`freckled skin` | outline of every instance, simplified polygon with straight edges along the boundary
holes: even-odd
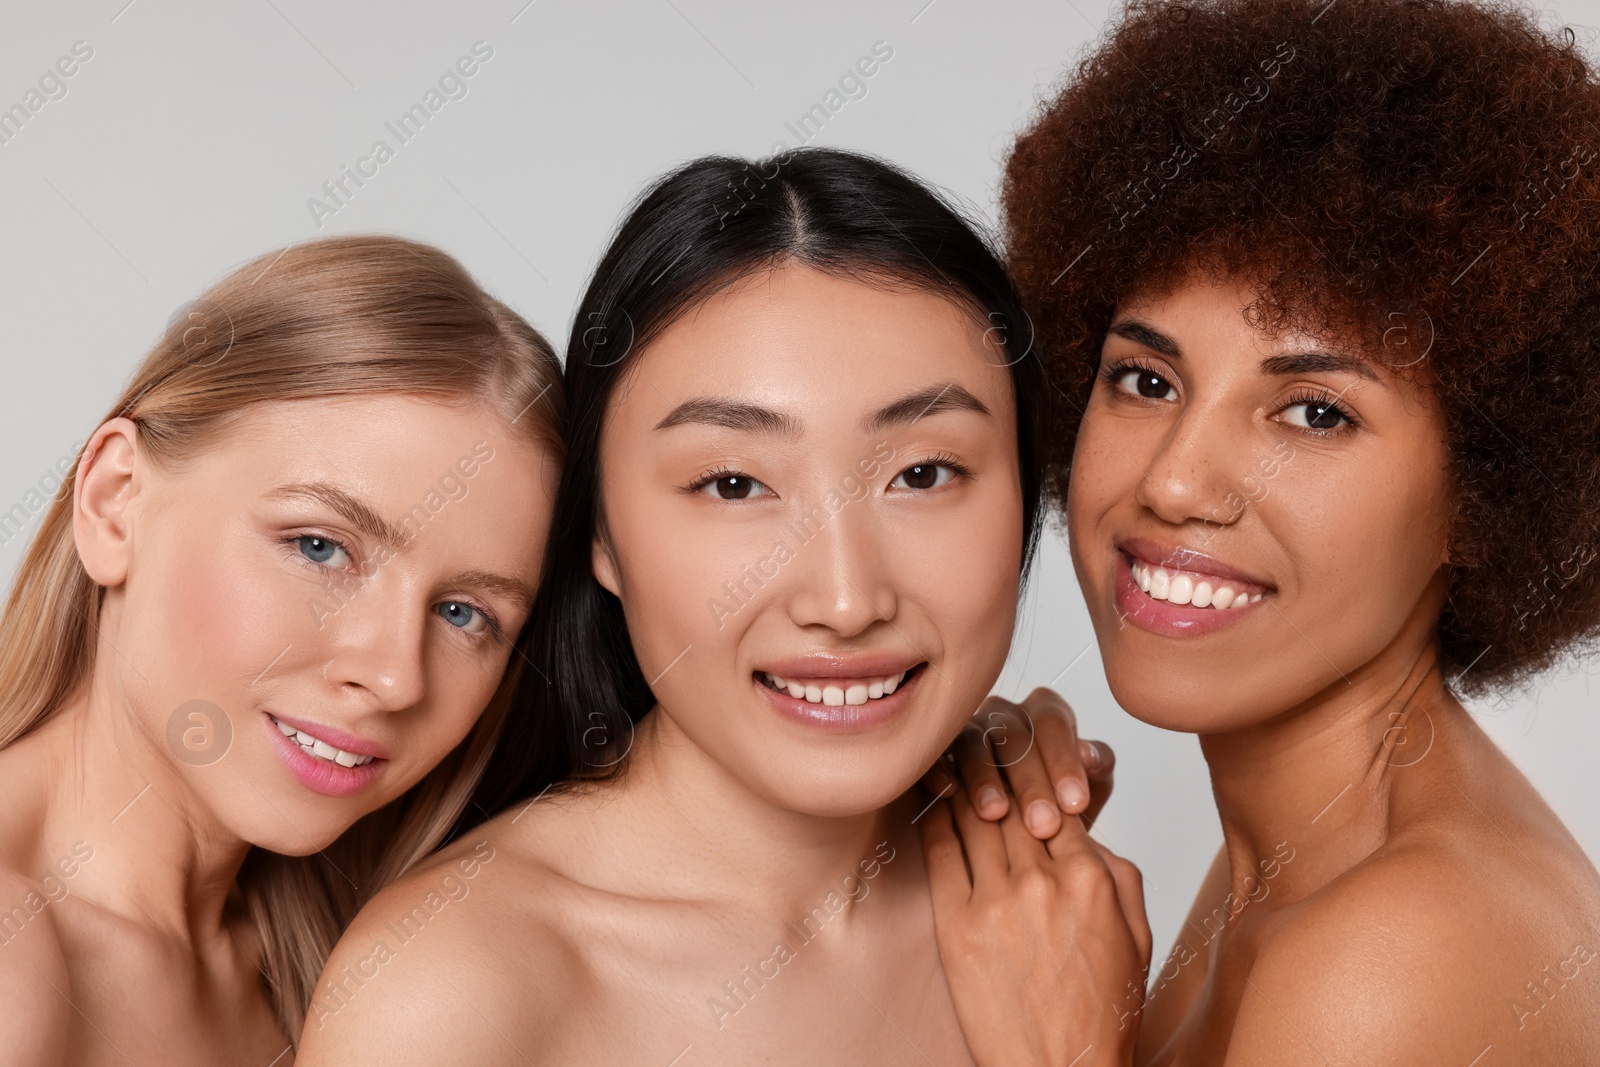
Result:
[[[436,609],[464,601],[495,612],[514,633],[527,612],[502,595],[451,577],[476,570],[536,583],[556,471],[553,459],[526,444],[492,413],[393,395],[267,403],[248,409],[191,464],[171,472],[152,465],[128,420],[109,421],[92,438],[80,468],[75,516],[78,550],[90,575],[105,587],[92,677],[55,716],[0,753],[0,925],[15,904],[30,917],[0,930],[0,1061],[25,1064],[287,1064],[293,1061],[261,980],[262,947],[233,882],[252,845],[294,855],[311,855],[417,782],[467,734],[499,684],[511,650],[505,641],[476,642]],[[336,613],[314,611],[336,586],[329,574],[374,554],[375,544],[346,518],[323,504],[268,499],[275,486],[320,480],[341,486],[393,524],[420,503],[480,440],[494,455],[366,582],[336,583],[354,591]],[[383,744],[391,759],[370,787],[336,799],[313,792],[292,777],[274,752],[267,707]],[[183,705],[198,699],[225,714],[232,738],[212,759],[203,735],[173,748],[168,725]],[[287,538],[304,532],[338,539],[349,549],[321,570]],[[34,893],[51,901],[36,910],[26,905]]]
[[[368,995],[308,1022],[301,1063],[668,1063],[727,1064],[971,1064],[939,963],[910,787],[955,736],[998,676],[1008,648],[1016,602],[1023,520],[1010,373],[984,342],[984,324],[941,296],[876,288],[795,266],[752,278],[683,317],[638,355],[612,401],[601,441],[605,540],[595,546],[595,575],[622,599],[633,644],[659,703],[635,732],[627,771],[617,783],[508,811],[381,895],[363,912],[330,963],[330,973],[365,954],[439,873],[484,839],[498,856],[464,899],[441,913],[437,930],[401,948]],[[824,734],[776,715],[754,677],[765,661],[817,651],[911,654],[925,661],[907,710],[877,729],[851,734]],[[732,616],[707,609],[748,562],[766,558],[802,505],[816,501],[886,440],[893,459]],[[683,400],[710,395],[763,405],[796,418],[797,438],[698,424],[654,429]],[[861,421],[888,402],[934,383],[959,382],[989,413],[949,410],[872,434]],[[736,470],[772,492],[732,501],[687,488],[704,473]],[[921,492],[892,484],[906,469],[944,455],[971,471]]]
[[[1133,296],[1116,309],[1101,368],[1138,364],[1096,384],[1075,455],[1067,516],[1075,564],[1117,703],[1144,722],[1200,735],[1226,839],[1144,1006],[1137,1063],[1153,1065],[1431,1062],[1467,1064],[1493,1044],[1496,1062],[1591,1063],[1600,1052],[1600,970],[1566,962],[1600,949],[1600,879],[1570,834],[1450,693],[1438,667],[1434,628],[1443,602],[1450,500],[1442,419],[1426,388],[1376,367],[1372,379],[1346,370],[1268,374],[1261,360],[1311,350],[1358,355],[1341,340],[1261,332],[1244,320],[1248,287],[1189,276],[1165,292]],[[1248,573],[1273,591],[1240,622],[1199,638],[1167,637],[1125,621],[1116,607],[1117,545],[1135,536],[1202,551]],[[1116,324],[1137,320],[1177,343],[1176,358],[1117,333]],[[1308,392],[1354,418],[1353,428],[1315,432]],[[1546,1000],[1526,987],[1565,967],[1579,969]],[[1293,453],[1267,476],[1261,463],[1286,451]]]

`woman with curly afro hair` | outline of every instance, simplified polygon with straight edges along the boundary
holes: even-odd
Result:
[[[977,1062],[1196,1064],[1592,1064],[1600,1062],[1600,878],[1573,837],[1458,701],[1528,679],[1563,656],[1589,650],[1600,620],[1600,80],[1569,30],[1552,34],[1519,8],[1438,0],[1134,0],[1023,134],[1008,161],[1002,195],[1009,257],[1051,384],[1050,493],[1060,507],[1114,698],[1140,721],[1198,735],[1226,838],[1170,955],[1148,976],[1050,903],[1065,890],[1013,853],[1029,844],[967,818],[960,826],[971,873],[950,871],[950,849],[929,850],[960,889],[934,897],[941,952]],[[925,831],[934,843],[953,834],[942,813]]]

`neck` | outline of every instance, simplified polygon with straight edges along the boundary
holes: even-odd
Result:
[[[1201,736],[1230,862],[1231,889],[1248,893],[1267,869],[1278,879],[1272,890],[1285,904],[1301,898],[1356,865],[1389,840],[1397,829],[1396,797],[1435,776],[1453,760],[1431,750],[1443,735],[1459,736],[1471,718],[1447,690],[1440,666],[1433,617],[1421,610],[1396,639],[1374,659],[1306,701],[1267,720],[1245,728]],[[1291,871],[1273,863],[1287,856],[1300,858]]]
[[[668,711],[659,706],[640,722],[623,789],[656,814],[648,820],[681,860],[692,855],[700,860],[691,876],[702,889],[714,885],[719,893],[759,901],[765,909],[784,917],[804,914],[830,892],[848,894],[847,877],[853,886],[863,880],[864,862],[874,861],[870,877],[878,887],[903,883],[914,867],[920,868],[920,853],[911,837],[911,811],[901,811],[914,799],[908,796],[880,809],[852,815],[814,815],[785,807],[751,789],[708,755],[679,728]]]
[[[165,738],[150,736],[120,694],[115,670],[108,669],[116,651],[104,648],[90,682],[32,738],[48,786],[44,827],[39,839],[40,860],[63,876],[56,860],[70,856],[82,861],[66,884],[69,892],[116,914],[196,945],[225,935],[224,910],[250,845],[225,829],[195,795],[165,749]]]

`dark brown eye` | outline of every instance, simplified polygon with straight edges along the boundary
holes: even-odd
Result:
[[[942,464],[927,463],[911,466],[902,471],[891,484],[891,487],[919,490],[933,489],[948,483],[955,473],[953,469]]]
[[[1148,370],[1136,368],[1131,368],[1118,372],[1114,372],[1113,382],[1115,387],[1148,399],[1171,399],[1172,386],[1162,377]]]
[[[767,494],[771,491],[759,481],[743,474],[730,473],[708,476],[696,487],[696,491],[724,500],[745,500]]]

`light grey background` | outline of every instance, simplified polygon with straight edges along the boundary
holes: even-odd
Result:
[[[1037,101],[1108,21],[1106,0],[994,3],[958,0],[768,4],[683,0],[319,4],[304,0],[134,0],[30,6],[8,1],[0,18],[0,109],[14,105],[79,40],[94,54],[0,150],[0,410],[0,511],[10,509],[92,430],[170,314],[230,268],[270,248],[337,232],[397,232],[442,246],[562,347],[581,286],[625,203],[656,173],[707,151],[757,156],[800,139],[790,127],[880,40],[894,50],[858,98],[835,113],[812,142],[871,151],[907,166],[993,218],[1000,158]],[[1119,752],[1118,793],[1097,832],[1143,867],[1159,956],[1170,942],[1220,834],[1196,740],[1137,724],[1112,702],[1063,542],[1049,537],[1000,692],[1019,698],[1036,684],[1055,684],[1075,704],[1088,734],[1109,740]],[[1600,856],[1600,818],[1592,772],[1600,731],[1593,660],[1552,677],[1518,699],[1476,709],[1483,725],[1530,777],[1593,856]],[[480,40],[494,55],[406,145],[386,129]],[[380,137],[397,151],[336,213],[315,219],[307,201],[367,153]],[[1547,18],[1586,27],[1600,23],[1600,0],[1566,0]],[[27,537],[0,544],[0,574],[12,574]]]

